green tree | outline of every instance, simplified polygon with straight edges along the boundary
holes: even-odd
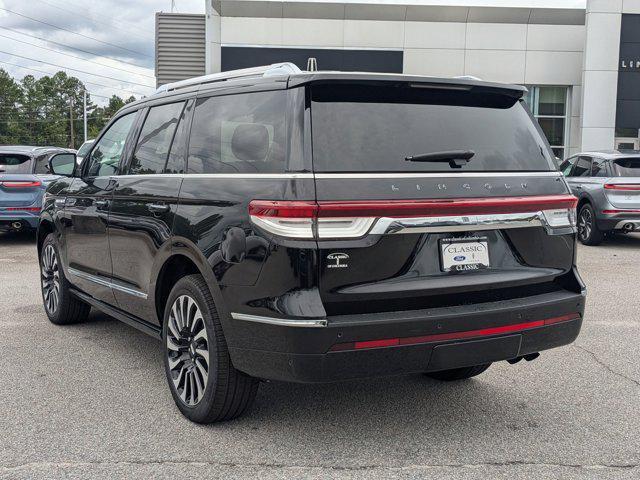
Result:
[[[0,68],[0,144],[12,142],[10,140],[24,136],[24,128],[22,110],[24,99],[23,91],[20,85],[5,71]]]
[[[28,74],[18,83],[0,68],[0,144],[16,144],[51,145],[78,148],[83,141],[83,93],[86,87],[80,80],[61,71],[52,76],[45,76],[38,79]],[[133,96],[125,100],[115,95],[110,98],[104,107],[99,107],[92,102],[91,95],[87,93],[88,136],[93,139],[120,107],[135,100]]]

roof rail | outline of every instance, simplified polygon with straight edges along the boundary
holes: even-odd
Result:
[[[191,86],[246,77],[264,77],[277,76],[301,73],[301,70],[294,64],[290,62],[284,62],[269,65],[228,71],[200,76],[184,80],[163,85],[158,88],[155,93],[159,93],[173,91]]]

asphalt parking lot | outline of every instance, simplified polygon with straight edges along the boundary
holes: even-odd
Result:
[[[0,478],[194,478],[458,478],[462,479],[529,478],[640,478],[640,343],[639,296],[640,235],[617,236],[599,247],[579,247],[579,267],[590,291],[583,330],[575,345],[543,353],[538,360],[511,365],[499,363],[476,379],[456,384],[441,384],[421,376],[382,379],[316,386],[263,383],[252,411],[239,420],[211,426],[192,425],[174,407],[163,373],[160,343],[129,327],[94,311],[88,323],[60,328],[48,323],[41,305],[35,243],[31,237],[0,235],[0,464]]]

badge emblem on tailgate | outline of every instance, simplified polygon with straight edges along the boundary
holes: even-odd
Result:
[[[327,260],[330,262],[327,264],[327,268],[348,268],[348,264],[345,262],[349,259],[349,255],[345,253],[335,252],[327,255]]]

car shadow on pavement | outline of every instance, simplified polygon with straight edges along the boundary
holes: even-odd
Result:
[[[230,422],[205,426],[188,423],[180,428],[236,430],[243,429],[260,430],[264,424],[279,424],[278,442],[289,443],[293,441],[287,432],[306,431],[317,439],[342,432],[347,437],[352,430],[364,436],[375,431],[378,438],[380,431],[404,436],[408,425],[410,429],[447,430],[453,421],[462,422],[469,430],[497,429],[489,424],[492,411],[510,412],[513,418],[521,417],[524,406],[511,400],[507,385],[481,377],[459,382],[439,382],[420,374],[357,380],[325,384],[291,384],[283,382],[261,382],[255,403],[243,417]],[[182,420],[174,406],[164,377],[162,343],[97,311],[93,310],[88,322],[66,327],[75,330],[69,334],[100,344],[103,351],[108,350],[109,358],[126,358],[130,368],[131,362],[157,391],[149,392],[152,398],[163,398],[161,409],[170,415],[174,413]],[[510,429],[509,425],[502,425],[497,428]]]
[[[600,245],[590,248],[604,248],[608,247],[633,248],[640,248],[640,233],[630,233],[626,234],[622,233],[614,233],[616,234],[611,234],[605,237],[604,241]]]
[[[0,248],[3,246],[15,246],[35,244],[36,242],[36,236],[35,232],[0,232]]]

